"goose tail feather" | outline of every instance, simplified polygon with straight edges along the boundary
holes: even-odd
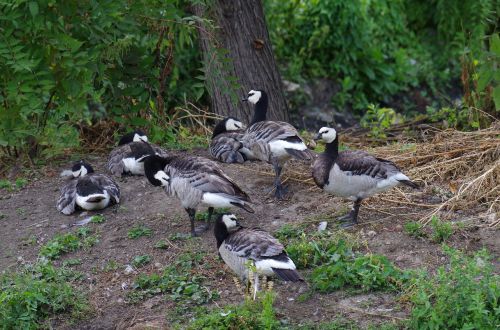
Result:
[[[300,160],[310,160],[313,158],[311,152],[307,149],[303,150],[299,150],[290,148],[285,148],[285,151],[293,157]]]
[[[272,268],[273,272],[281,279],[284,281],[296,282],[303,281],[305,281],[295,269],[290,269]]]
[[[250,213],[255,213],[255,211],[247,204],[243,202],[233,202],[232,200],[231,204],[240,208],[241,208]]]
[[[397,180],[403,184],[415,189],[418,189],[419,187],[418,185],[410,180]]]

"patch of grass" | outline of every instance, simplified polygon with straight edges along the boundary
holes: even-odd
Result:
[[[4,179],[0,180],[0,189],[5,189],[9,191],[14,191],[15,189],[19,190],[23,188],[27,185],[28,181],[27,179],[23,178],[17,178],[14,183],[12,183],[8,180]]]
[[[151,256],[147,255],[142,255],[138,256],[135,256],[132,261],[132,265],[137,268],[140,268],[150,263],[152,259]]]
[[[393,265],[385,256],[373,254],[361,255],[353,257],[349,250],[348,253],[344,254],[337,252],[338,257],[328,263],[315,268],[311,275],[311,282],[315,290],[322,292],[331,292],[346,287],[365,292],[372,290],[381,290],[400,291],[403,287],[410,277],[409,273],[401,270]]]
[[[300,226],[288,224],[285,224],[276,231],[275,230],[274,235],[278,240],[283,241],[301,237],[301,236],[305,234],[304,229]]]
[[[71,258],[63,261],[62,265],[65,267],[69,267],[82,264],[82,260],[78,258]]]
[[[23,178],[17,178],[15,182],[15,185],[18,190],[22,189],[23,188],[27,185],[28,181],[27,179]]]
[[[234,306],[226,306],[222,309],[216,309],[210,312],[204,311],[200,312],[196,319],[187,326],[187,329],[236,329],[243,330],[266,329],[280,329],[280,324],[275,315],[273,307],[274,297],[273,292],[264,292],[262,298],[255,301],[247,299],[242,305]]]
[[[152,230],[149,228],[141,224],[139,225],[137,225],[130,229],[127,234],[128,238],[133,239],[134,239],[145,236],[148,237],[152,235]]]
[[[47,320],[62,313],[70,312],[75,316],[80,315],[89,308],[82,295],[71,287],[69,283],[72,279],[67,270],[61,268],[57,268],[48,262],[43,264],[41,262],[34,265],[25,267],[21,271],[14,273],[8,273],[0,275],[0,324],[3,329],[26,329],[49,328],[49,324]]]
[[[413,306],[408,326],[413,329],[497,329],[500,318],[500,276],[495,273],[491,258],[485,250],[480,251],[471,256],[467,256],[463,253],[448,247],[443,248],[450,258],[450,265],[439,267],[435,276],[422,272],[412,280],[407,290],[406,295]]]
[[[191,236],[190,234],[182,233],[174,233],[170,235],[169,236],[169,240],[174,241],[178,241],[187,240],[191,238]]]
[[[431,220],[431,227],[433,231],[432,234],[431,238],[434,242],[439,243],[446,241],[447,239],[451,237],[454,232],[454,229],[452,224],[451,223],[440,220],[437,216],[433,216]]]
[[[31,236],[26,238],[22,240],[21,244],[24,246],[27,246],[36,245],[38,240],[37,241],[37,237],[35,235],[31,235]]]
[[[106,272],[114,271],[121,267],[121,264],[114,260],[109,260],[103,268],[103,271]]]
[[[45,244],[40,250],[39,255],[47,258],[51,260],[58,259],[62,255],[66,253],[75,251],[80,248],[86,248],[90,247],[94,245],[98,242],[98,235],[91,235],[91,231],[88,227],[83,227],[78,229],[76,233],[59,234]]]
[[[219,208],[215,209],[212,215],[212,221],[214,221],[218,215],[230,212],[230,208]],[[206,211],[201,211],[196,213],[195,218],[198,221],[206,221],[204,220],[208,219],[208,210],[204,210]]]
[[[159,274],[155,273],[147,275],[143,274],[139,275],[135,280],[133,287],[133,291],[127,295],[128,302],[132,303],[136,303],[142,300],[158,294],[167,294],[170,299],[179,303],[179,307],[187,309],[193,306],[203,304],[218,298],[218,294],[210,291],[203,285],[205,277],[197,274],[196,270],[202,265],[203,254],[199,253],[184,253],[171,265],[167,267]]]
[[[0,181],[0,189],[5,189],[11,191],[12,189],[12,185],[10,181],[8,180],[3,179],[1,180]]]
[[[96,215],[92,216],[90,222],[93,223],[97,223],[97,224],[105,222],[106,220],[104,216],[99,214],[100,215]]]
[[[405,222],[404,228],[406,233],[410,236],[415,238],[424,237],[426,236],[426,234],[423,230],[423,226],[420,222],[411,221],[406,223]]]

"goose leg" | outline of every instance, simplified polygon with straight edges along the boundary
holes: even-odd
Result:
[[[274,185],[275,191],[275,197],[279,200],[283,200],[287,192],[287,187],[285,187],[281,184],[281,180],[280,178],[282,170],[282,166],[279,165],[278,162],[273,162],[273,166],[275,173]]]
[[[191,231],[191,236],[193,237],[197,236],[195,229],[194,222],[195,222],[195,218],[196,210],[191,208],[185,208],[186,212],[187,212],[190,219]]]
[[[254,272],[254,287],[253,300],[256,300],[256,296],[258,291],[258,285],[259,287],[258,283],[259,279],[258,274],[257,272]]]
[[[338,218],[342,223],[341,227],[347,228],[352,226],[358,223],[357,219],[358,217],[359,209],[361,205],[362,199],[358,198],[354,203],[352,210],[346,215],[342,217]]]
[[[213,207],[209,207],[208,210],[208,217],[203,225],[201,225],[195,228],[195,233],[197,236],[206,231],[210,229],[211,225],[211,220],[214,210],[214,208]]]

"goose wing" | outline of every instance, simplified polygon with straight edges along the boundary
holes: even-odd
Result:
[[[227,163],[242,163],[245,161],[242,154],[239,151],[243,146],[242,142],[240,141],[243,136],[243,134],[239,132],[225,132],[227,133],[222,133],[213,138],[210,144],[209,150],[210,154],[213,158],[217,159],[222,162]]]
[[[241,257],[257,261],[263,258],[267,258],[277,256],[284,252],[284,247],[278,240],[262,229],[256,228],[243,228],[231,234],[224,242],[227,249]]]
[[[111,152],[108,161],[107,167],[110,172],[111,173],[116,176],[121,176],[125,171],[125,165],[122,159],[129,158],[133,158],[138,159],[142,158],[147,155],[155,154],[155,150],[149,143],[145,142],[133,142],[128,144],[116,147]],[[160,150],[162,149],[158,147]]]
[[[75,211],[76,201],[76,190],[78,179],[73,179],[65,184],[61,189],[61,193],[59,199],[57,200],[56,207],[59,211],[66,215],[70,215]]]
[[[375,157],[363,151],[345,151],[340,153],[335,162],[342,171],[349,172],[353,175],[366,175],[376,179],[385,179],[389,176],[400,172],[399,168],[391,161]]]
[[[91,180],[91,182],[104,190],[106,190],[115,203],[119,203],[120,199],[120,190],[118,185],[113,179],[106,175],[102,174],[92,174],[87,177]]]

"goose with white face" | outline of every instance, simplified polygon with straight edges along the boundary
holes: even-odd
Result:
[[[163,170],[159,170],[154,176],[154,178],[161,182],[161,186],[168,186],[169,184],[170,176],[166,174]]]
[[[133,140],[133,142],[148,142],[148,137],[146,135],[142,135],[136,132],[134,135]]]
[[[249,100],[247,101],[253,104],[256,104],[260,99],[262,95],[261,91],[259,91],[252,90],[250,91],[249,91],[247,100]]]
[[[239,226],[239,224],[235,215],[233,214],[226,214],[222,216],[222,220],[228,230],[230,230],[235,228]]]
[[[326,127],[322,127],[318,132],[318,133],[314,140],[322,140],[326,142],[326,143],[330,143],[334,141],[336,139],[337,133],[335,129],[333,128]]]
[[[244,127],[243,123],[232,118],[229,118],[226,122],[225,127],[227,131],[234,131],[242,129]]]

